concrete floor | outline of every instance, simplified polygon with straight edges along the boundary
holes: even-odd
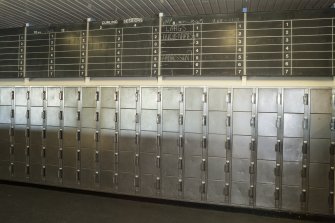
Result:
[[[232,223],[241,223],[245,222],[256,223],[282,223],[313,222],[311,221],[304,221],[281,218],[259,216],[251,214],[227,212],[218,210],[213,210],[171,205],[120,199],[89,194],[75,193],[23,186],[0,184],[0,222],[9,223],[16,223],[20,222],[31,223],[37,223],[41,222],[46,223],[74,223],[99,222],[128,223],[133,222],[142,223],[198,223],[214,223],[218,222],[223,223],[227,222]]]

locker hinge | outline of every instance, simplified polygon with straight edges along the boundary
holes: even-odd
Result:
[[[29,100],[30,98],[30,91],[27,91],[26,95],[26,99]]]
[[[42,94],[42,99],[45,100],[46,100],[46,91],[43,91]]]
[[[46,118],[46,111],[44,109],[42,112],[42,116],[41,114],[43,120],[47,119]]]
[[[15,98],[15,92],[13,91],[11,91],[11,100],[14,100]]]
[[[25,173],[26,175],[30,175],[30,166],[28,163],[25,168]]]
[[[204,115],[202,117],[202,125],[205,126],[207,125],[207,117],[208,116]]]
[[[231,117],[229,113],[226,118],[226,127],[230,127],[231,125]]]
[[[304,189],[301,191],[300,198],[300,202],[305,203],[307,199],[306,200],[307,196],[307,192],[306,189]]]
[[[81,178],[80,170],[78,169],[76,172],[76,178],[77,182],[80,182]]]
[[[135,101],[138,102],[139,100],[139,92],[140,91],[136,90],[135,97]]]
[[[254,185],[251,185],[248,192],[249,198],[254,198]]]
[[[334,193],[332,190],[329,194],[328,198],[328,202],[330,209],[333,209],[334,205]]]
[[[224,167],[224,171],[227,173],[231,172],[230,171],[230,162],[231,161],[227,160]]]
[[[58,178],[61,179],[63,178],[63,169],[61,168],[59,168],[58,173]]]
[[[183,183],[182,179],[178,179],[178,191],[181,192],[183,191]]]
[[[302,178],[306,178],[307,176],[307,165],[303,165],[302,168],[301,172],[301,176]]]
[[[45,139],[46,137],[46,129],[44,127],[42,130],[42,138]]]
[[[202,171],[206,171],[206,167],[207,163],[206,165],[206,159],[202,159],[201,168]]]
[[[14,174],[15,169],[14,168],[14,163],[11,163],[9,167],[9,171],[11,176],[15,175]]]
[[[161,164],[161,158],[158,154],[156,157],[156,167],[159,168],[160,168]]]
[[[280,170],[280,165],[281,164],[277,163],[275,168],[274,171],[275,176],[280,176],[281,168]]]
[[[45,158],[46,156],[46,147],[43,146],[42,151],[41,149],[41,154],[42,158]]]
[[[307,154],[308,150],[308,142],[307,141],[303,141],[302,150],[302,152],[305,156]]]
[[[203,136],[202,141],[202,148],[206,149],[207,147],[207,140],[206,136]]]
[[[15,114],[14,109],[11,109],[11,118],[14,118]]]
[[[137,112],[135,115],[135,123],[139,123],[139,114]]]
[[[9,150],[10,155],[14,155],[15,151],[15,148],[13,144],[11,144],[9,148],[10,152]]]
[[[256,124],[256,119],[255,115],[252,115],[251,119],[250,120],[250,126],[254,128]]]
[[[44,166],[42,166],[42,177],[46,177],[46,167]]]
[[[118,112],[116,112],[114,118],[115,123],[119,122],[118,121]]]
[[[179,117],[178,121],[179,125],[183,125],[183,114],[180,114]]]
[[[231,148],[231,141],[229,137],[226,139],[225,146],[226,150],[230,150]]]
[[[231,92],[228,92],[226,96],[226,103],[231,103],[232,99],[232,95]]]
[[[26,119],[30,119],[30,110],[27,110],[26,113]]]
[[[252,137],[250,144],[249,143],[249,148],[251,151],[255,151],[256,147],[256,140],[253,138]]]
[[[79,148],[76,153],[76,158],[79,163],[81,159],[81,151]]]
[[[95,184],[98,184],[100,182],[99,171],[95,171],[95,177],[94,181],[95,179]]]
[[[184,95],[183,92],[180,92],[179,96],[180,95],[179,101],[182,102],[184,101],[183,97],[184,99]]]
[[[253,162],[251,162],[249,168],[249,174],[254,174],[255,170],[254,171],[255,167],[255,163]]]

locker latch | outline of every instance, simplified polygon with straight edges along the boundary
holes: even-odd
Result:
[[[335,129],[335,117],[332,117],[331,120],[330,127],[333,132]]]
[[[303,97],[303,103],[304,105],[308,105],[309,97],[309,96],[306,92]]]
[[[183,191],[183,183],[182,179],[178,179],[178,191],[181,192]]]
[[[279,200],[280,194],[280,189],[281,188],[277,187],[276,186],[274,194],[275,200]]]
[[[335,153],[335,142],[331,142],[330,149],[329,148],[330,152],[330,156],[331,154],[333,156]]]
[[[30,110],[27,110],[26,113],[26,119],[30,119]]]
[[[157,102],[161,102],[161,92],[157,92]]]
[[[77,111],[77,121],[80,121],[81,118],[80,111]]]
[[[183,168],[183,159],[184,158],[180,157],[178,159],[178,169],[182,170]]]
[[[115,91],[114,94],[114,101],[118,101],[118,91]]]
[[[223,192],[225,196],[229,196],[229,183],[226,183],[224,187],[224,188]]]
[[[230,172],[230,162],[231,161],[227,160],[224,167],[225,172],[228,173]]]
[[[281,164],[277,163],[275,169],[274,170],[275,176],[280,176],[280,165]]]
[[[256,145],[256,140],[253,138],[252,137],[250,144],[249,143],[249,148],[251,151],[255,151]]]
[[[135,174],[134,185],[137,189],[140,185],[139,181],[139,177],[140,176],[136,175]]]
[[[228,92],[226,96],[226,103],[231,103],[231,97],[232,99],[231,95],[232,96],[231,93],[232,92]]]
[[[178,121],[179,125],[183,125],[183,114],[180,114],[179,117]]]
[[[59,111],[59,120],[63,120],[63,111]]]
[[[161,115],[159,114],[157,114],[156,119],[156,123],[159,124],[161,123]]]
[[[63,159],[63,149],[61,148],[59,148],[58,155],[58,157],[60,160]]]
[[[332,190],[329,194],[328,199],[329,207],[333,208],[334,204],[334,193]]]
[[[255,115],[252,115],[251,119],[250,120],[250,126],[254,128],[256,123],[256,119]]]
[[[159,168],[160,168],[161,164],[161,158],[158,154],[156,157],[156,167]]]
[[[231,125],[231,117],[229,113],[226,118],[226,127],[230,127]]]
[[[306,117],[304,117],[303,122],[303,129],[308,129],[308,118]]]
[[[28,146],[26,146],[25,156],[26,154],[26,156],[30,156],[30,147]]]
[[[206,159],[202,159],[201,168],[202,171],[206,171]]]
[[[81,158],[81,152],[78,148],[76,155],[77,161],[80,162]]]
[[[203,103],[207,103],[207,94],[205,91],[202,95],[202,101]]]
[[[161,186],[160,187],[161,183],[160,177],[156,177],[156,181],[155,184],[156,190],[160,190]]]
[[[307,199],[305,198],[307,198],[307,194],[306,189],[303,189],[300,195],[300,202],[305,203]]]
[[[114,118],[115,123],[119,122],[118,121],[118,112],[116,112]]]
[[[307,165],[303,165],[302,168],[301,173],[301,177],[305,178],[306,176],[307,178]]]
[[[249,174],[254,174],[254,173],[255,169],[254,171],[255,167],[255,163],[253,162],[251,162],[249,168]]]
[[[80,170],[78,169],[76,172],[76,179],[79,183],[81,179],[81,177]]]
[[[206,136],[203,136],[202,141],[202,148],[206,149],[207,147],[207,140]]]
[[[98,163],[100,159],[99,158],[99,151],[95,151],[95,162]]]
[[[61,179],[63,178],[63,169],[61,168],[59,168],[58,173],[58,178]]]
[[[42,166],[42,177],[46,177],[46,166]]]
[[[305,156],[307,154],[308,146],[308,142],[307,141],[303,141],[302,150],[302,152]]]
[[[138,145],[139,143],[139,133],[136,133],[135,136],[135,144]]]
[[[116,143],[118,143],[119,139],[118,135],[119,137],[118,132],[115,132],[114,137],[115,144]]]
[[[277,142],[275,146],[275,150],[276,152],[280,152],[281,150],[281,140],[277,140]]]
[[[135,154],[135,166],[139,166],[139,154]]]
[[[251,185],[248,192],[249,198],[254,198],[254,185]]]
[[[278,116],[276,122],[276,127],[279,129],[281,126],[281,116]]]
[[[116,151],[114,154],[114,159],[115,163],[118,163],[118,153]]]
[[[207,117],[208,116],[204,115],[202,117],[202,125],[205,126],[207,125]]]
[[[100,97],[99,98],[100,94],[99,96],[99,91],[96,91],[96,101],[99,101]]]
[[[206,183],[207,182],[203,181],[201,183],[201,193],[204,193],[202,194],[206,193]]]
[[[59,98],[62,102],[63,98],[63,91],[60,91],[59,94]]]
[[[26,175],[30,175],[30,167],[28,163],[25,168],[25,171]]]
[[[42,130],[42,138],[45,139],[46,137],[46,129],[44,127]]]
[[[161,136],[159,133],[157,136],[157,147],[160,148],[161,144]]]
[[[114,173],[113,180],[113,182],[116,186],[118,183],[118,173]]]
[[[231,141],[229,137],[227,137],[225,144],[225,146],[226,150],[230,150],[231,146],[230,148],[231,144]]]
[[[184,140],[182,135],[179,135],[178,144],[179,147],[183,147],[184,145]]]
[[[58,132],[58,139],[61,140],[63,139],[63,131],[61,128]]]
[[[96,131],[94,135],[94,138],[95,142],[99,142],[99,131]]]
[[[99,120],[99,112],[96,112],[95,119],[96,122],[100,121]]]
[[[334,166],[331,166],[329,172],[329,179],[330,181],[334,180]]]
[[[80,141],[81,139],[81,131],[79,130],[77,130],[76,137],[77,141]]]
[[[30,127],[26,128],[26,131],[25,136],[28,138],[30,138],[30,128],[28,128]]]

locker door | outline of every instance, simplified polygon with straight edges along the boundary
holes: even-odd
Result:
[[[328,163],[329,161],[329,153],[330,143],[330,139],[311,139],[310,142],[310,162],[317,163]]]
[[[267,208],[267,209],[276,207],[275,206],[275,201],[274,196],[275,186],[274,184],[258,183],[257,184],[257,189],[258,193],[256,193],[256,206],[259,207]]]
[[[157,149],[157,133],[155,132],[143,131],[141,132],[140,145],[140,152],[143,153],[155,153]]]
[[[209,132],[211,134],[221,134],[225,135],[226,133],[226,124],[227,114],[226,112],[216,111],[209,111]]]
[[[114,130],[106,129],[101,129],[100,132],[100,148],[104,150],[113,150],[115,146],[114,143],[115,143],[114,139],[115,135],[115,131]]]
[[[120,107],[123,108],[136,108],[136,88],[132,88],[124,87],[122,88],[120,88]]]
[[[36,106],[41,107],[43,106],[43,88],[39,87],[32,87],[30,91],[30,103],[32,107]]]
[[[144,131],[157,131],[157,110],[142,110],[141,113],[141,130]]]
[[[258,135],[265,136],[277,136],[277,126],[276,128],[277,114],[275,113],[259,113],[258,116]]]
[[[181,95],[180,97],[180,88],[163,88],[162,95],[162,107],[165,111],[167,109],[171,109],[178,110],[179,108]]]
[[[163,175],[162,184],[162,196],[166,198],[168,198],[177,199],[178,195],[178,178],[176,177],[164,177]]]
[[[116,89],[112,87],[102,87],[101,90],[101,107],[104,108],[115,108],[116,106],[116,104],[114,98],[115,93]]]
[[[186,111],[185,114],[185,132],[196,133],[202,133],[202,120],[203,112],[201,111]]]
[[[227,111],[227,105],[226,101],[227,89],[211,88],[209,89],[208,100],[208,109],[211,111]]]
[[[77,88],[69,87],[65,87],[64,90],[64,106],[67,107],[77,107],[78,99],[78,90]]]
[[[185,109],[190,111],[193,110],[200,110],[200,112],[203,108],[203,104],[202,100],[203,94],[203,89],[201,88],[186,88],[185,91],[186,91],[185,100]]]
[[[59,107],[60,105],[60,97],[61,89],[57,87],[49,87],[47,91],[47,106],[50,107]]]
[[[300,186],[288,186],[284,185],[282,188],[282,209],[287,210],[296,211],[300,211],[300,198],[301,190]]]
[[[304,105],[303,103],[304,89],[284,89],[284,113],[304,113]]]
[[[231,188],[231,202],[232,204],[243,205],[248,205],[249,203],[249,198],[248,194],[249,188],[249,182],[233,182]]]
[[[329,208],[328,199],[329,191],[328,189],[320,188],[311,188],[309,191],[309,212],[313,213],[324,214],[329,214]]]
[[[31,107],[31,125],[42,125],[43,123],[42,113],[43,111],[43,107]]]
[[[120,120],[121,118],[121,129],[128,130],[134,130],[135,128],[136,114],[136,110],[134,109],[121,109]]]
[[[233,117],[233,134],[236,135],[251,135],[251,126],[250,128],[251,113],[249,112],[234,112]]]
[[[184,181],[184,196],[185,200],[194,201],[198,201],[201,199],[201,195],[200,191],[201,181],[200,179],[190,178],[185,178]]]
[[[162,125],[163,131],[172,132],[178,132],[179,130],[179,110],[163,110],[162,113]]]
[[[268,89],[264,88],[258,90],[258,112],[263,113],[268,112],[277,113],[277,101],[278,89]]]
[[[115,129],[115,109],[107,108],[101,108],[100,115],[100,128],[105,129]]]
[[[177,177],[178,175],[178,155],[166,154],[162,154],[161,161],[161,163],[162,175],[168,177]]]
[[[313,138],[330,138],[330,127],[329,127],[331,120],[331,114],[311,114],[311,124],[310,137]]]
[[[178,154],[178,145],[179,133],[167,132],[163,132],[162,141],[162,147],[161,149],[162,153],[167,154]]]
[[[252,89],[234,89],[233,98],[233,111],[251,111],[251,105]]]
[[[64,126],[68,126],[75,127],[77,126],[77,112],[78,112],[77,108],[67,107],[65,107],[64,112]]]
[[[95,128],[96,126],[96,109],[94,108],[83,108],[81,113],[81,126],[84,128]]]
[[[225,150],[226,135],[222,135],[210,134],[208,140],[208,156],[211,157],[226,157],[226,148]]]
[[[15,105],[18,106],[27,106],[27,95],[28,89],[23,87],[17,87],[19,88],[15,88]]]
[[[2,106],[6,106],[6,105],[10,106],[12,102],[12,88],[2,87],[0,89],[0,105]]]
[[[96,88],[88,87],[83,87],[82,90],[82,107],[85,108],[89,108],[87,107],[94,108],[96,107]]]
[[[142,101],[142,109],[157,109],[157,88],[142,88],[142,90],[141,94],[142,98],[141,103]]]
[[[303,137],[303,115],[301,114],[284,114],[284,137]]]
[[[10,124],[11,122],[11,106],[0,106],[0,124]]]
[[[47,117],[47,125],[50,126],[59,126],[60,121],[59,118],[59,114],[60,110],[59,107],[47,107],[46,115]]]
[[[311,113],[331,113],[331,97],[332,97],[331,93],[331,89],[312,89],[311,92]]]

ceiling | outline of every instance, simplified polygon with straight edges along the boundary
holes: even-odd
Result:
[[[0,28],[15,27],[19,27],[27,23],[34,25],[43,25],[59,23],[77,23],[81,22],[86,18],[93,18],[97,20],[105,20],[120,19],[138,17],[152,17],[163,11],[165,16],[192,15],[197,15],[241,12],[243,7],[247,7],[249,12],[262,11],[297,10],[308,9],[313,9],[328,8],[334,4],[335,0],[0,0]]]

